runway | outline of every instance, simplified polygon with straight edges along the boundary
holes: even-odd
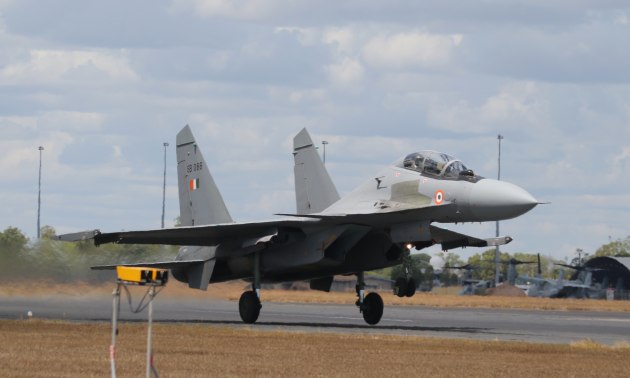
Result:
[[[622,342],[630,343],[630,313],[612,312],[580,312],[458,308],[436,308],[417,306],[386,306],[382,321],[376,326],[368,326],[355,306],[347,305],[287,303],[264,303],[258,322],[252,326],[242,324],[238,312],[238,303],[213,299],[203,300],[188,298],[174,298],[157,296],[154,305],[154,319],[158,322],[181,322],[202,323],[235,327],[254,327],[262,330],[312,332],[390,334],[415,336],[491,340],[520,341],[544,343],[567,343],[587,339],[610,345]],[[23,319],[30,310],[35,318],[56,319],[75,321],[107,321],[111,320],[112,300],[106,297],[80,297],[64,296],[30,297],[0,296],[0,319]],[[124,321],[142,321],[146,319],[146,312],[135,314],[131,312],[125,296],[121,296],[120,319]],[[134,301],[141,299],[134,294]]]

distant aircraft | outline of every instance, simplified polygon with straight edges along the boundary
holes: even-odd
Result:
[[[572,269],[579,272],[577,279],[571,280],[565,280],[565,271],[561,269],[557,280],[538,277],[534,277],[522,276],[518,278],[520,282],[527,282],[531,284],[525,293],[529,296],[537,297],[560,298],[603,298],[605,294],[605,290],[593,286],[592,277],[593,272],[601,269],[585,267],[586,266],[576,266],[556,263],[556,265]]]
[[[293,214],[277,214],[283,218],[254,222],[237,223],[232,220],[189,126],[185,126],[176,137],[181,227],[165,229],[103,233],[97,230],[60,236],[60,240],[80,240],[93,239],[96,245],[108,243],[182,245],[175,261],[124,265],[170,269],[172,276],[194,288],[206,290],[209,283],[240,279],[252,280],[252,289],[243,293],[239,301],[240,318],[247,323],[255,323],[261,310],[260,293],[261,283],[300,280],[310,280],[311,289],[329,291],[335,274],[357,275],[357,306],[368,324],[378,324],[383,314],[383,300],[377,292],[365,293],[364,271],[399,265],[413,247],[420,249],[439,243],[443,250],[467,246],[482,247],[506,244],[511,241],[510,237],[480,239],[434,226],[432,222],[447,223],[495,221],[518,217],[539,204],[528,192],[513,184],[481,177],[466,167],[462,161],[443,153],[426,151],[409,154],[383,169],[345,197],[341,199],[305,128],[294,139],[294,169],[297,212]],[[98,269],[114,269],[114,265],[94,267]]]
[[[519,260],[515,258],[512,258],[506,261],[499,261],[499,263],[503,264],[508,266],[507,278],[507,282],[511,285],[515,285],[517,276],[516,267],[517,265],[528,264],[538,264],[538,271],[540,275],[540,256],[538,253],[538,261],[525,261]]]
[[[486,289],[490,288],[493,284],[493,282],[488,280],[474,279],[472,277],[472,271],[479,269],[479,266],[470,264],[466,264],[462,266],[445,266],[445,269],[463,270],[464,272],[461,278],[462,289],[459,293],[459,295],[482,295],[486,293]]]

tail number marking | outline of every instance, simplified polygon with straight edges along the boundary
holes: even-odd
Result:
[[[187,166],[187,172],[190,173],[200,171],[203,169],[203,163],[201,162],[197,162],[199,163],[189,164]]]

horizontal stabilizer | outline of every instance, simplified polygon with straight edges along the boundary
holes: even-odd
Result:
[[[142,267],[162,269],[171,269],[182,268],[193,265],[198,264],[205,263],[205,260],[187,260],[185,261],[170,261],[164,262],[140,263],[122,264],[108,265],[104,265],[94,266],[90,268],[93,270],[115,270],[117,266],[136,267]]]
[[[53,238],[56,240],[68,242],[76,242],[90,240],[94,239],[97,235],[101,234],[99,230],[89,230],[91,231],[86,231],[74,233],[65,234],[56,236]]]
[[[194,288],[206,291],[217,260],[211,259],[200,264],[196,264],[189,269],[187,274],[188,278],[188,284],[190,288]]]

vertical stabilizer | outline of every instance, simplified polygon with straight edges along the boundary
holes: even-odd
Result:
[[[177,147],[176,153],[177,161],[178,178],[181,226],[188,226],[223,223],[231,223],[232,219],[226,207],[222,197],[211,175],[207,165],[199,149],[189,126],[187,124],[177,135],[176,141]]]
[[[584,281],[584,284],[588,286],[592,286],[592,271],[587,269]]]
[[[327,171],[314,146],[311,138],[306,129],[302,129],[294,138],[294,158],[295,164],[294,171],[297,212],[299,214],[308,214],[321,212],[340,199],[339,195]]]

